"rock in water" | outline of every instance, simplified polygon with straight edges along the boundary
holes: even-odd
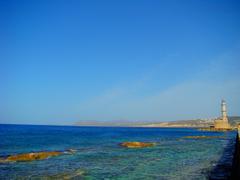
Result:
[[[190,139],[206,139],[219,138],[224,138],[220,136],[206,136],[202,135],[204,136],[186,136],[183,138]]]
[[[147,142],[149,143],[145,142],[124,142],[120,144],[121,146],[129,148],[140,148],[151,147],[156,145],[156,143],[151,143]]]
[[[5,158],[1,158],[0,161],[0,163],[9,162],[15,162],[26,161],[41,160],[46,159],[50,157],[57,156],[64,154],[73,154],[77,151],[73,149],[70,149],[62,152],[60,151],[52,151],[46,152],[48,151],[29,153],[19,154],[15,155],[11,155]]]
[[[40,160],[48,158],[48,157],[57,156],[63,153],[58,151],[53,151],[51,152],[44,152],[28,153],[15,155],[11,155],[6,158],[5,160],[8,161],[27,161]]]
[[[44,177],[40,177],[40,179],[47,179],[45,180],[49,179],[54,180],[54,179],[58,180],[61,179],[65,180],[72,179],[82,179],[83,175],[84,177],[85,171],[81,169],[78,169],[72,172],[66,172],[54,175]]]

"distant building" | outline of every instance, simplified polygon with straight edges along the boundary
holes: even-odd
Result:
[[[223,100],[222,99],[221,106],[221,117],[217,119],[215,119],[214,124],[214,128],[217,129],[222,130],[220,129],[224,130],[231,129],[231,127],[228,121],[227,113],[226,102]]]

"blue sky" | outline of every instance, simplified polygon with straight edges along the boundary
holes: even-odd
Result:
[[[240,115],[240,70],[240,2],[236,0],[123,0],[116,1],[78,0],[41,0],[7,1],[0,0],[0,7],[0,103],[0,123],[50,124],[71,124],[77,121],[163,121],[215,117],[219,115],[219,104],[222,98],[226,99],[230,115]]]

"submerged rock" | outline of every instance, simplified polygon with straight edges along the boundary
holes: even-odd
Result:
[[[85,171],[81,169],[78,169],[72,172],[66,172],[53,175],[44,177],[41,179],[55,179],[57,180],[62,179],[66,180],[71,179],[78,179],[83,176],[84,176],[86,172]]]
[[[206,139],[219,138],[224,138],[220,136],[206,136],[202,135],[204,136],[186,136],[182,138],[191,139]]]
[[[64,151],[63,152],[59,151],[40,152],[28,153],[13,155],[11,155],[5,158],[0,159],[1,164],[2,163],[7,162],[13,162],[28,161],[41,160],[46,159],[50,157],[57,156],[64,154],[72,154],[76,151],[71,149],[70,150]]]
[[[145,142],[124,142],[120,144],[121,146],[129,148],[138,148],[151,147],[156,145],[156,143],[151,143],[147,142],[149,143]]]

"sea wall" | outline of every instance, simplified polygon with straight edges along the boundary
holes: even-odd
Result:
[[[230,179],[236,180],[234,179],[239,180],[240,178],[240,128],[238,128],[238,131],[236,139],[235,150],[233,161],[233,165],[232,172]]]
[[[220,158],[215,167],[211,172],[209,178],[209,180],[240,180],[240,136],[240,129],[237,133],[235,138],[229,139],[229,141],[227,145],[224,149],[224,151],[221,158]]]

